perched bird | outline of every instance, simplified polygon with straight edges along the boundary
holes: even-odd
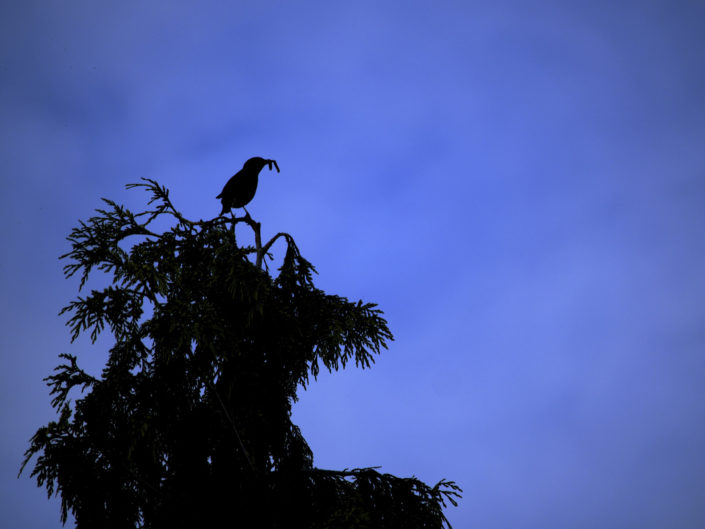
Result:
[[[220,216],[232,209],[243,207],[251,201],[255,194],[258,183],[258,175],[265,165],[268,165],[270,172],[273,164],[277,171],[280,172],[276,161],[259,157],[254,157],[247,160],[240,171],[230,178],[219,195],[215,197],[220,199],[223,207]]]

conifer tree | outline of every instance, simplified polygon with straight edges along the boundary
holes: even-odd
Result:
[[[372,303],[355,302],[322,292],[313,285],[314,267],[303,258],[290,234],[279,233],[262,245],[261,226],[250,217],[220,217],[207,221],[189,221],[172,205],[168,190],[152,179],[127,186],[144,189],[152,195],[145,211],[136,214],[106,198],[103,210],[71,231],[64,275],[80,277],[80,290],[95,271],[108,276],[109,286],[78,297],[62,310],[74,339],[87,332],[93,341],[107,328],[114,342],[100,378],[83,371],[74,355],[61,353],[62,362],[47,380],[58,417],[33,435],[21,469],[37,456],[31,474],[51,495],[60,495],[62,523],[71,512],[78,528],[168,528],[189,527],[432,528],[451,527],[441,510],[460,495],[457,484],[444,480],[431,487],[415,478],[399,478],[370,468],[337,470],[315,468],[312,452],[291,417],[292,404],[322,368],[333,371],[351,364],[367,369],[392,337],[380,310]],[[267,262],[274,242],[281,239],[287,246],[280,269],[270,275]],[[254,246],[238,246],[234,227],[241,222],[254,231]],[[157,219],[172,219],[164,232],[153,231]]]

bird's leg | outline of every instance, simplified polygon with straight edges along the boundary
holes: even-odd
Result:
[[[243,205],[243,210],[244,210],[246,214],[245,218],[247,219],[248,218],[251,220],[253,220],[246,208]]]

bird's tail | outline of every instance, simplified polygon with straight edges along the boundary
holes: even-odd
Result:
[[[223,203],[222,211],[220,212],[219,216],[221,216],[226,213],[230,211],[232,209],[229,207],[225,205],[227,204]]]

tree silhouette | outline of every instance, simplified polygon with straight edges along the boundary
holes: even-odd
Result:
[[[72,340],[87,332],[93,341],[107,327],[115,339],[100,378],[93,377],[80,368],[74,355],[62,354],[63,361],[47,379],[58,417],[33,435],[20,472],[36,456],[32,475],[51,495],[60,495],[62,523],[71,511],[79,528],[187,527],[436,528],[450,526],[442,511],[448,501],[455,505],[459,487],[445,479],[432,487],[415,478],[400,478],[369,468],[338,471],[314,468],[312,452],[290,415],[298,386],[305,388],[322,368],[332,371],[353,363],[369,368],[392,335],[376,306],[325,293],[313,286],[314,267],[302,257],[291,235],[280,233],[262,245],[260,225],[250,217],[225,217],[195,222],[184,218],[171,203],[168,190],[151,179],[127,186],[147,189],[152,194],[146,211],[136,214],[105,198],[106,207],[71,231],[65,276],[79,275],[81,289],[95,270],[108,275],[111,285],[70,302],[61,312],[68,314]],[[287,250],[277,274],[269,274],[267,263],[273,243],[283,238]],[[246,223],[254,232],[254,246],[237,246],[234,229],[237,223]],[[164,233],[152,231],[157,219],[172,218]]]

